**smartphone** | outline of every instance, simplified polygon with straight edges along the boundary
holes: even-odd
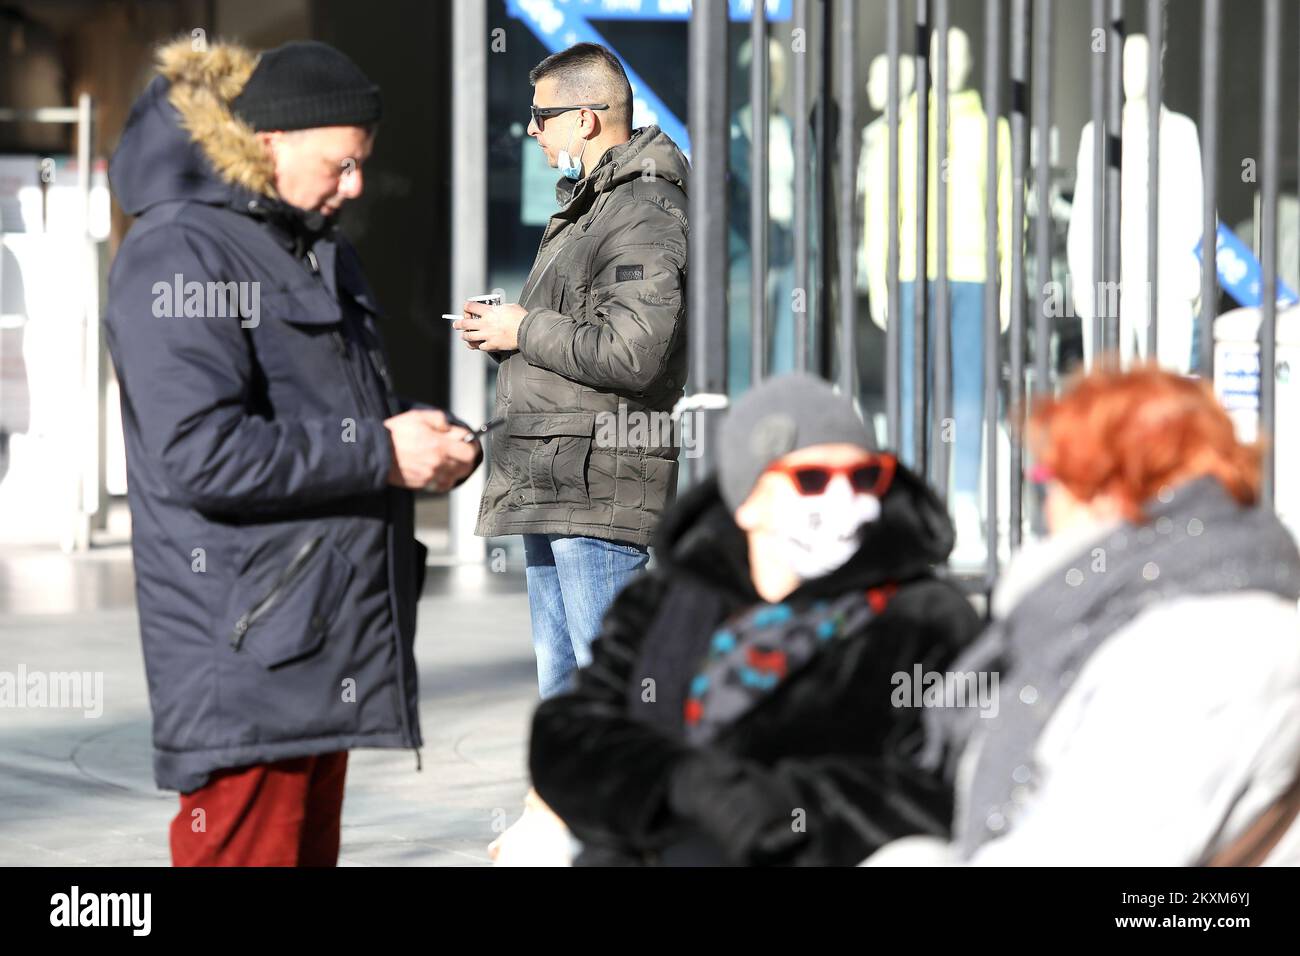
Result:
[[[466,443],[472,443],[482,436],[507,422],[505,417],[498,417],[487,422],[483,425],[468,434],[461,440]]]

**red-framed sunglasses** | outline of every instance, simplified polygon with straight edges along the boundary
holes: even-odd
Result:
[[[888,491],[895,472],[896,458],[889,454],[879,454],[864,462],[851,465],[834,466],[813,464],[772,465],[768,470],[788,477],[799,494],[808,496],[822,494],[836,475],[846,476],[855,492],[864,493],[880,498]]]

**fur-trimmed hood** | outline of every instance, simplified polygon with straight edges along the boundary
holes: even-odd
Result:
[[[160,202],[188,199],[214,203],[229,202],[235,189],[274,198],[274,167],[249,126],[233,114],[229,104],[242,90],[257,65],[257,54],[237,44],[213,43],[198,51],[188,36],[161,45],[156,52],[157,75],[134,104],[110,167],[110,179],[118,201],[133,216]]]

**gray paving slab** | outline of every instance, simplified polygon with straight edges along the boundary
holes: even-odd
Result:
[[[0,564],[0,670],[102,672],[104,713],[95,719],[79,711],[42,708],[0,708],[0,865],[168,865],[167,824],[177,811],[177,795],[157,790],[151,776],[149,709],[130,581],[128,549],[69,558],[48,553],[5,555]],[[355,751],[351,754],[343,815],[341,865],[488,865],[487,844],[519,814],[527,787],[525,746],[528,721],[537,698],[524,583],[519,571],[496,574],[479,567],[432,567],[420,606],[416,650],[421,686],[422,772],[411,751]]]

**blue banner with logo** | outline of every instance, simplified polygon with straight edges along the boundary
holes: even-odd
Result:
[[[1262,265],[1248,245],[1224,225],[1219,223],[1216,235],[1216,268],[1219,285],[1242,306],[1257,307],[1262,304]],[[1279,277],[1277,285],[1277,305],[1279,309],[1289,307],[1299,301],[1296,294]],[[1203,241],[1196,244],[1196,254],[1204,261],[1201,251]]]

